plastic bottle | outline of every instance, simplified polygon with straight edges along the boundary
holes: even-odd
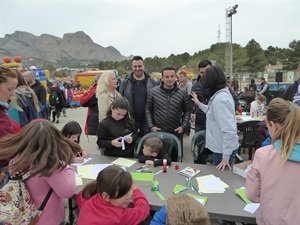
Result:
[[[167,172],[167,160],[165,159],[163,159],[163,172]]]

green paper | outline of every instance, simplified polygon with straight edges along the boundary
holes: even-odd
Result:
[[[159,191],[155,191],[155,192],[159,198],[163,201],[167,200],[166,199]]]
[[[151,186],[151,191],[159,191],[158,188],[158,180],[154,180],[152,185]]]
[[[246,197],[245,188],[238,188],[240,189],[235,189],[236,194],[240,196],[245,203],[248,204],[253,203]]]
[[[139,181],[151,181],[152,183],[154,175],[153,173],[149,173],[135,172],[131,172],[131,175],[134,180]]]
[[[193,198],[197,199],[201,199],[203,203],[202,204],[204,207],[206,205],[208,198],[208,197],[197,195],[192,194],[188,193],[187,195]]]
[[[186,190],[188,190],[188,187],[181,185],[176,184],[173,190],[174,195],[175,194],[180,193]]]

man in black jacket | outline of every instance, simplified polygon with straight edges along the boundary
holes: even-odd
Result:
[[[146,107],[145,111],[146,115],[146,122],[149,129],[153,132],[161,131],[166,132],[173,134],[178,137],[182,145],[182,137],[185,130],[188,126],[190,115],[191,106],[190,105],[190,100],[187,94],[178,87],[177,88],[177,80],[175,68],[171,67],[165,67],[162,71],[162,81],[160,86],[157,86],[151,89],[150,93],[148,95]],[[172,151],[171,157],[173,161],[177,161],[177,152]]]
[[[149,131],[146,124],[145,115],[145,107],[147,98],[147,94],[149,93],[151,88],[158,85],[158,82],[154,80],[155,79],[145,72],[145,68],[143,58],[140,56],[135,56],[132,60],[132,73],[126,75],[123,82],[121,83],[120,90],[121,95],[129,101],[130,105],[130,114],[133,118],[135,120],[135,124],[136,130],[140,130],[139,135],[141,137],[148,133]]]
[[[162,71],[162,82],[160,86],[154,87],[148,95],[146,107],[146,121],[149,129],[153,132],[159,131],[163,131],[174,134],[178,137],[181,138],[184,131],[188,125],[189,120],[190,116],[190,101],[188,95],[177,87],[176,78],[176,70],[172,67],[165,67]]]

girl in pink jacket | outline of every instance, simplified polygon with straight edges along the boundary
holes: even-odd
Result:
[[[135,225],[139,224],[145,220],[149,214],[150,208],[149,204],[145,196],[137,187],[133,181],[130,174],[119,167],[115,166],[109,166],[101,171],[97,176],[97,180],[92,182],[85,186],[83,190],[77,196],[77,204],[79,208],[79,212],[78,225],[84,225],[88,224],[99,225]],[[134,207],[128,207],[128,206],[132,198]]]
[[[256,220],[258,225],[300,225],[300,133],[300,107],[289,101],[284,100],[280,98],[275,98],[269,103],[266,115],[266,121],[270,135],[272,138],[272,144],[258,149],[255,154],[254,160],[247,175],[246,184],[246,196],[253,202],[261,204],[256,213]]]
[[[38,221],[37,225],[57,225],[65,220],[63,198],[69,198],[74,195],[76,188],[74,170],[67,165],[72,162],[75,153],[81,151],[80,146],[73,141],[63,136],[59,130],[49,121],[40,119],[34,120],[25,126],[19,134],[1,138],[0,141],[0,159],[7,159],[13,158],[9,166],[3,170],[8,171],[13,175],[18,172],[25,173],[31,171],[31,176],[24,182],[37,208],[39,208],[51,188],[53,189],[50,197]]]

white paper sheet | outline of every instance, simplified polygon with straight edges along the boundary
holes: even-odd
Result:
[[[91,158],[84,158],[84,161],[81,163],[73,163],[70,165],[75,166],[81,166],[88,162],[89,161],[93,159]]]
[[[247,204],[244,208],[244,210],[253,214],[254,214],[257,209],[259,208],[260,204],[258,203],[249,203],[251,204]]]

